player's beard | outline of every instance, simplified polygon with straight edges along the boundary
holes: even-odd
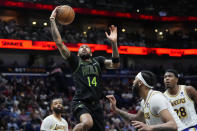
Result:
[[[56,114],[60,114],[63,113],[63,108],[59,108],[61,109],[54,107],[53,110]]]
[[[132,88],[132,93],[134,97],[140,98],[139,91],[139,87],[136,83],[136,85],[133,85]]]
[[[82,60],[85,60],[91,58],[91,55],[87,53],[88,54],[83,54],[83,53],[79,55]]]

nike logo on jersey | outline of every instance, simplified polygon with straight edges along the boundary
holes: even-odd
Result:
[[[66,126],[65,125],[61,125],[56,123],[54,129],[51,130],[62,130],[66,129]]]

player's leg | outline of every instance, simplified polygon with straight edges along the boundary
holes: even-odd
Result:
[[[91,127],[92,129],[93,124],[93,120],[90,114],[88,113],[84,113],[86,114],[81,114],[80,117],[80,123],[79,123],[74,127],[73,131],[88,131]]]
[[[94,122],[93,124],[94,124],[90,131],[104,131],[105,129],[105,121],[104,117],[103,108],[99,105],[101,104],[95,104],[97,105],[93,105],[91,108],[91,112],[92,110],[91,114]]]
[[[75,119],[75,121],[76,119],[78,123],[73,129],[73,131],[86,131],[90,129],[93,125],[93,119],[91,115],[91,112],[85,104],[86,103],[84,103],[80,101],[73,101],[72,103],[72,107],[73,115]]]

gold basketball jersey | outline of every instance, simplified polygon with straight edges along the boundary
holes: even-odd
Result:
[[[185,126],[180,120],[174,111],[174,110],[167,98],[162,93],[158,91],[150,90],[147,97],[145,101],[143,99],[141,102],[141,110],[144,114],[144,117],[147,125],[153,125],[162,124],[163,122],[160,116],[159,117],[159,112],[165,109],[167,109],[170,113],[176,122],[177,125],[179,129],[180,130],[185,128]]]
[[[171,104],[178,116],[181,120],[186,126],[193,126],[197,124],[197,115],[195,109],[194,103],[193,100],[190,99],[186,91],[186,86],[184,85],[179,85],[179,90],[177,94],[175,95],[170,95],[168,92],[168,90],[164,92],[164,95],[168,98],[171,103]]]

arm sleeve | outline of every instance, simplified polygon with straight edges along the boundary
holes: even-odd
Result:
[[[78,66],[79,62],[79,60],[78,56],[74,55],[76,54],[71,53],[70,55],[71,56],[67,58],[68,64],[69,62],[70,67],[72,70],[72,72],[74,72]]]
[[[106,58],[102,56],[99,56],[94,58],[100,65],[101,69],[104,69],[105,64],[104,66],[105,60]]]
[[[50,125],[51,123],[49,119],[47,118],[45,119],[44,119],[41,125],[41,131],[50,131]]]
[[[158,115],[162,110],[167,109],[169,108],[169,104],[168,100],[164,97],[165,96],[159,93],[157,94],[155,94],[152,98],[150,102],[150,107],[151,105],[150,109],[153,114]]]

